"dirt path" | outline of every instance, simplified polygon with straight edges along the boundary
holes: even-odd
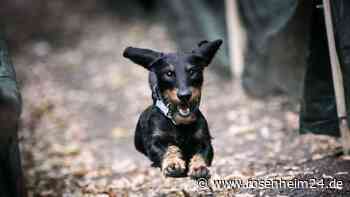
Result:
[[[312,177],[329,181],[335,178],[343,181],[343,189],[237,189],[218,188],[213,185],[212,189],[200,188],[194,181],[187,179],[165,179],[158,170],[150,167],[147,159],[136,151],[133,146],[133,131],[139,114],[151,101],[148,88],[146,71],[122,58],[121,53],[126,46],[131,45],[168,51],[177,49],[175,45],[168,36],[166,28],[158,23],[147,23],[134,20],[125,20],[109,14],[103,14],[89,18],[83,23],[79,38],[72,43],[60,47],[46,40],[39,40],[26,44],[21,51],[16,54],[15,61],[20,78],[25,78],[23,87],[24,109],[21,135],[27,181],[31,196],[111,196],[198,196],[204,194],[210,196],[288,196],[305,196],[303,192],[315,196],[337,194],[350,195],[349,180],[350,158],[334,156],[339,145],[334,139],[322,136],[305,135],[301,137],[297,135],[298,122],[296,113],[286,110],[289,108],[284,98],[277,98],[267,101],[259,101],[246,98],[235,82],[223,80],[211,70],[207,70],[204,88],[204,96],[201,108],[208,120],[214,140],[215,157],[212,169],[213,179],[251,178],[268,179],[308,179]]]

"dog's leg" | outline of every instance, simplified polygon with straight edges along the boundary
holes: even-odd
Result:
[[[186,164],[182,157],[182,155],[181,151],[177,146],[173,145],[169,145],[166,143],[162,143],[161,139],[152,139],[149,144],[149,145],[147,149],[147,154],[150,159],[153,163],[153,166],[157,166],[161,168],[162,173],[167,177],[175,177],[184,176],[186,171]]]
[[[194,154],[189,163],[189,169],[188,176],[194,179],[203,178],[208,178],[210,175],[208,166],[209,167],[211,164],[211,162],[213,158],[213,149],[210,143],[209,143],[205,145],[202,145],[200,149],[198,150],[196,154]]]
[[[168,146],[163,158],[161,166],[162,171],[165,176],[174,177],[183,176],[186,170],[186,164],[182,157],[182,155],[181,151],[177,146],[171,145],[169,146]]]

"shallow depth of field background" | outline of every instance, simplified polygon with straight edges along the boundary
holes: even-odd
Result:
[[[201,109],[206,116],[214,139],[215,158],[211,170],[214,177],[228,178],[237,176],[245,179],[250,177],[271,178],[295,178],[332,176],[344,179],[344,184],[348,183],[349,166],[346,159],[335,159],[330,156],[340,145],[334,138],[311,135],[298,136],[298,99],[300,88],[297,80],[303,76],[299,74],[295,81],[285,76],[294,86],[291,96],[287,90],[282,94],[264,95],[264,99],[253,98],[246,95],[238,80],[232,77],[232,69],[235,65],[230,66],[224,2],[220,1],[187,2],[183,1],[163,3],[157,1],[85,0],[72,1],[64,0],[44,1],[4,0],[0,9],[0,17],[5,25],[5,29],[22,94],[24,103],[20,133],[22,156],[27,184],[31,196],[111,196],[193,196],[216,193],[217,197],[239,192],[243,195],[278,195],[299,194],[305,191],[284,189],[280,191],[255,189],[235,191],[210,190],[198,190],[194,181],[187,179],[164,179],[159,170],[150,167],[148,159],[134,149],[133,140],[134,129],[139,115],[145,107],[151,103],[151,93],[148,87],[147,71],[123,58],[121,54],[125,47],[130,46],[155,49],[161,51],[191,50],[201,40],[223,38],[225,43],[217,56],[215,62],[206,70]],[[258,85],[249,87],[251,92],[260,92],[262,88]]]

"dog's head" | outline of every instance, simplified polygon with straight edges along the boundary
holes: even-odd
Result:
[[[222,40],[217,40],[212,42],[204,41],[200,42],[196,48],[190,52],[186,53],[168,53],[166,54],[147,49],[134,48],[130,47],[126,48],[123,54],[123,56],[131,60],[135,63],[142,66],[148,70],[155,73],[157,80],[157,85],[162,96],[162,97],[174,107],[176,112],[175,117],[175,121],[185,124],[192,122],[196,119],[195,112],[199,104],[201,96],[201,89],[203,81],[203,71],[211,62],[217,51],[222,43]]]

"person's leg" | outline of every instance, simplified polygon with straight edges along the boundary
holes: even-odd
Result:
[[[325,134],[337,136],[339,135],[335,100],[332,79],[330,62],[328,50],[327,38],[324,20],[323,9],[316,8],[316,4],[322,1],[314,1],[312,16],[312,22],[309,48],[310,52],[308,59],[308,64],[305,76],[303,96],[303,100],[301,104],[300,121],[300,133],[306,133],[310,132],[320,134]]]
[[[19,146],[18,142],[17,137],[13,136],[7,143],[3,143],[0,150],[0,163],[1,161],[0,170],[0,196],[22,197],[26,197],[24,181],[21,163]],[[13,132],[17,130],[17,128],[11,128],[9,132]]]
[[[21,112],[21,97],[17,85],[15,72],[12,64],[10,60],[6,45],[0,29],[0,196],[22,197],[26,196],[24,185],[21,162],[20,161],[20,154],[17,136],[18,124],[19,116]]]
[[[336,42],[338,55],[342,68],[346,98],[348,113],[350,109],[349,104],[350,106],[350,1],[346,0],[338,0],[336,1],[332,1],[332,5],[333,21],[334,25]]]
[[[310,45],[310,55],[308,61],[308,66],[305,77],[303,101],[301,105],[300,122],[300,129],[301,133],[306,133],[310,132],[318,134],[323,134],[335,136],[339,136],[339,130],[338,121],[331,68],[329,56],[329,52],[326,31],[325,27],[323,10],[319,9],[314,6],[312,18],[312,25]],[[335,37],[337,46],[337,50],[341,65],[343,74],[347,106],[350,104],[350,25],[350,1],[344,0],[339,0],[335,1],[331,1],[332,13],[333,17],[332,17],[335,30]],[[321,4],[321,0],[317,1],[312,1],[316,4]]]

